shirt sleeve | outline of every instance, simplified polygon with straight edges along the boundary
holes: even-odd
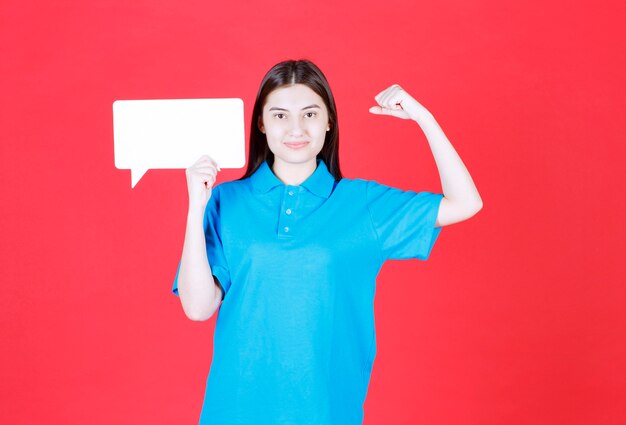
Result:
[[[224,252],[221,235],[220,206],[220,194],[219,185],[213,188],[211,197],[208,202],[205,211],[203,223],[205,234],[207,255],[213,276],[217,279],[219,284],[222,289],[222,301],[230,286],[230,274],[228,264]],[[180,262],[173,283],[172,292],[178,296],[178,277],[180,269]]]
[[[415,258],[423,260],[427,260],[434,244],[441,231],[441,227],[435,227],[440,204],[443,195],[429,192],[423,192],[405,191],[380,184],[374,181],[368,181],[366,191],[367,205],[375,231],[381,247],[383,260],[392,259],[404,259]]]

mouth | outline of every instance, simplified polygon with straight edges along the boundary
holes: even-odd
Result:
[[[298,149],[302,148],[308,144],[310,142],[304,141],[299,141],[295,142],[285,142],[285,145],[288,147],[292,149]]]

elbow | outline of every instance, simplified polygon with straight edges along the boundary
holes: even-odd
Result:
[[[184,312],[187,318],[193,321],[200,322],[209,320],[217,310],[221,302],[216,302],[216,301],[205,303],[201,303],[195,302],[191,300],[187,300],[183,297],[181,300]]]
[[[483,202],[481,198],[479,198],[475,204],[473,210],[473,215],[474,215],[480,211],[483,207]]]
[[[446,226],[467,220],[475,215],[483,208],[483,203],[479,196],[477,199],[454,202],[452,202],[447,198],[442,201],[436,223],[436,227]]]
[[[193,321],[200,322],[206,321],[210,319],[213,315],[216,309],[211,308],[202,310],[198,309],[184,309],[185,314],[187,318]]]
[[[466,205],[463,209],[464,213],[463,214],[463,220],[467,220],[475,215],[483,208],[483,203],[482,201],[479,197],[476,201],[466,204]]]
[[[205,312],[197,311],[186,311],[185,309],[185,314],[188,319],[192,321],[200,322],[208,320],[211,316]]]
[[[178,285],[178,293],[183,310],[187,318],[193,321],[200,322],[209,320],[218,309],[221,303],[221,291],[216,289],[213,291],[206,291],[203,284],[199,284],[193,285],[189,282],[179,278]]]
[[[469,214],[468,218],[472,217],[478,213],[483,207],[483,203],[481,199],[479,197],[478,201],[473,204],[469,209]]]

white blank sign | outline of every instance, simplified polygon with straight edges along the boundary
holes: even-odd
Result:
[[[243,105],[242,99],[236,98],[226,99],[181,99],[159,100],[117,100],[113,104],[115,166],[119,169],[131,169],[131,184],[133,188],[148,169],[166,169],[189,168],[201,155],[208,155],[217,161],[220,168],[242,168],[245,164],[245,143]]]

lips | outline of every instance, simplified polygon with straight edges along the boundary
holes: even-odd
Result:
[[[307,145],[310,142],[303,141],[300,141],[296,142],[286,142],[285,145],[290,148],[294,149],[298,149],[303,147]]]

